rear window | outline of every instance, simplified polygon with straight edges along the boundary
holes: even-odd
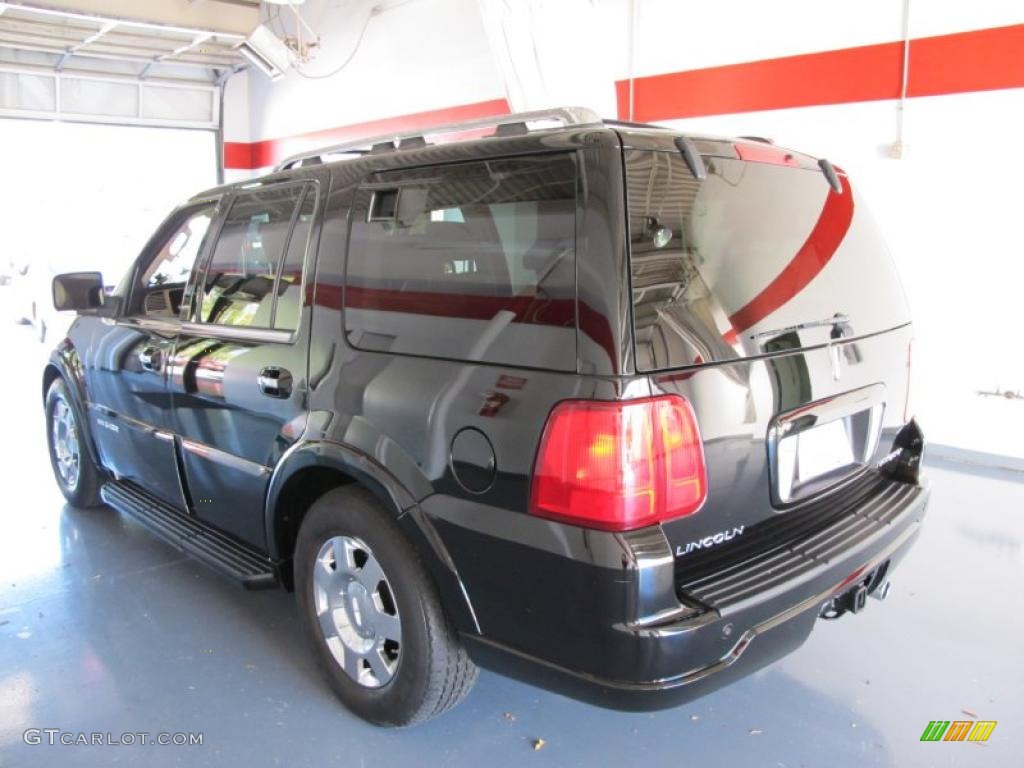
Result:
[[[884,243],[870,214],[844,175],[840,175],[843,193],[834,192],[822,172],[781,164],[706,156],[707,179],[695,179],[679,152],[632,150],[626,152],[635,343],[638,369],[645,371],[688,366],[827,343],[830,338],[849,338],[894,327],[910,321],[902,290]],[[778,149],[765,157],[784,156]]]
[[[378,173],[360,188],[353,207],[344,296],[346,332],[351,343],[360,349],[566,370],[575,370],[575,220],[576,164],[572,154],[558,154]]]

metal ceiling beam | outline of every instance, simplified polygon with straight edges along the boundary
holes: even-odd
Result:
[[[0,18],[0,28],[11,32],[59,38],[69,43],[76,43],[95,31],[95,25],[86,26],[56,25],[49,21],[36,19],[20,18],[9,14],[5,17]]]
[[[158,57],[158,60],[163,60],[169,57],[175,57],[188,51],[213,37],[211,33],[199,33],[194,37],[190,43],[179,47],[170,53]]]
[[[233,71],[243,62],[233,47],[245,37],[220,23],[213,27],[183,26],[162,20],[179,21],[182,17],[183,5],[194,5],[186,0],[162,0],[158,3],[139,3],[135,0],[43,0],[45,5],[13,0],[0,0],[0,47],[42,52],[55,55],[54,71],[60,73],[76,58],[128,62],[142,65],[138,80],[151,79],[154,65],[180,66],[205,71],[216,77],[222,69]],[[178,16],[163,15],[160,21],[151,21],[155,6],[161,6],[163,12],[177,8]],[[221,7],[214,15],[221,21],[237,12]],[[134,12],[129,16],[115,17],[113,13],[130,7]],[[237,0],[251,10],[256,11],[258,3]],[[102,4],[103,9],[92,13],[89,9]],[[209,5],[221,4],[224,0],[210,0]],[[253,26],[258,23],[259,17],[255,12]]]
[[[260,22],[259,3],[236,2],[226,3],[220,2],[192,3],[187,0],[164,0],[144,2],[137,0],[47,0],[23,2],[7,1],[12,10],[97,20],[118,20],[125,24],[147,25],[168,30],[174,28],[188,32],[209,31],[244,39]]]
[[[95,70],[70,68],[65,70],[61,75],[66,78],[101,81],[106,82],[111,81],[129,83],[137,83],[138,77],[133,75]],[[178,77],[154,76],[147,79],[146,84],[180,88],[214,89],[217,84],[211,80],[196,80]],[[6,72],[39,75],[52,77],[56,75],[50,67],[36,64],[0,62],[0,71]]]
[[[69,49],[70,54],[78,50],[95,42],[119,25],[117,21],[108,21],[101,26],[96,32],[85,39],[85,40]]]
[[[74,55],[77,58],[88,58],[111,61],[128,61],[144,64],[153,62],[152,56],[141,56],[118,54],[107,54],[89,51],[77,51]],[[18,50],[28,50],[59,55],[63,55],[66,51],[59,46],[49,46],[25,43],[13,41],[0,37],[0,48],[6,48]],[[185,60],[168,60],[164,64],[210,71],[219,68],[223,68],[224,64],[211,62],[203,63]]]

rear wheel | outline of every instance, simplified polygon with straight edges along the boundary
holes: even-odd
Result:
[[[419,557],[376,498],[363,487],[349,486],[330,491],[312,505],[300,529],[295,555],[296,589],[307,633],[334,692],[349,709],[365,719],[380,725],[406,726],[427,720],[456,705],[471,689],[478,671],[468,658],[442,608],[436,588]]]
[[[84,436],[64,381],[58,377],[48,389],[45,408],[47,429],[47,440],[51,465],[60,490],[69,503],[77,507],[94,507],[102,503],[99,497],[100,476],[84,445]]]

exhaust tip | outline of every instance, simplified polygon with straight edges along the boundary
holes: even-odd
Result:
[[[890,580],[886,579],[871,593],[871,596],[880,601],[885,601],[891,592],[892,584]]]

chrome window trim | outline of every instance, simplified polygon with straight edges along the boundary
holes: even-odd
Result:
[[[183,327],[188,327],[197,335],[206,335],[229,339],[231,336],[211,332],[217,329],[229,329],[233,331],[246,329],[277,334],[283,332],[289,336],[286,342],[295,341],[299,329],[284,331],[272,328],[254,328],[243,326],[207,323],[201,321],[202,294],[210,266],[225,224],[239,196],[249,193],[250,189],[240,188],[232,191],[229,203],[220,215],[215,235],[208,244],[208,250],[202,256],[200,268],[193,267],[192,278],[193,287],[188,315],[184,320]],[[283,180],[260,186],[260,191],[291,186],[300,188],[295,209],[275,276],[275,293],[279,287],[279,280],[290,242],[309,188],[313,187],[315,191],[313,219],[307,234],[305,250],[303,256],[303,271],[300,289],[304,298],[307,287],[307,262],[313,229],[318,225],[321,201],[321,179],[313,177]],[[251,337],[246,335],[235,337],[243,340],[266,341],[272,343],[282,343],[277,337]],[[276,312],[276,295],[272,311],[272,323]]]

